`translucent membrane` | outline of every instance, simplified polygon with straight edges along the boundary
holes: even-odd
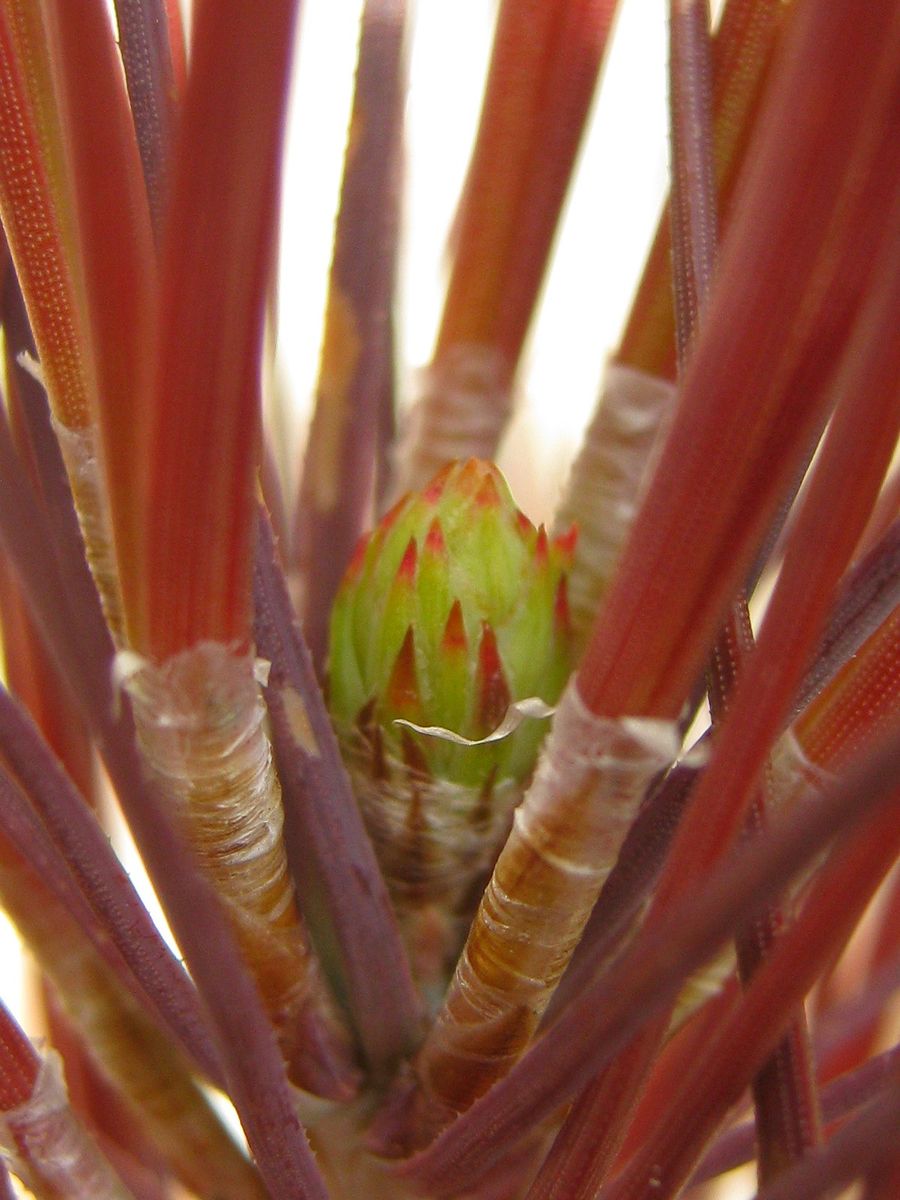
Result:
[[[508,367],[504,358],[494,349],[479,345],[455,345],[442,353],[423,374],[421,397],[410,412],[404,438],[397,455],[398,471],[396,486],[397,495],[423,488],[440,468],[452,461],[471,458],[493,460],[511,409]]]
[[[499,858],[462,955],[444,1007],[416,1064],[425,1089],[439,1111],[461,1112],[519,1057],[552,995],[651,780],[676,757],[680,743],[674,722],[643,718],[599,719],[587,709],[573,683],[562,698],[530,792],[515,813],[513,830]]]
[[[578,642],[585,642],[635,516],[654,447],[661,429],[674,405],[676,387],[668,381],[611,361],[606,368],[598,407],[573,467],[554,523],[557,533],[577,524],[579,534],[568,582],[568,598],[572,624]]]
[[[124,644],[125,634],[123,609],[112,535],[112,528],[104,480],[98,452],[98,432],[96,426],[90,425],[75,429],[54,418],[53,423],[66,469],[85,546],[85,551],[100,598],[105,618],[117,647]]]
[[[325,1006],[325,997],[296,904],[283,848],[281,794],[263,724],[264,712],[251,657],[219,643],[205,641],[155,666],[130,654],[120,656],[121,673],[133,703],[139,740],[153,776],[228,910],[238,941],[276,1026],[294,1081],[320,1094],[342,1093],[329,1064],[331,1051],[340,1054],[336,1029],[333,1040],[319,1025],[315,1014]]]
[[[812,804],[829,787],[833,785],[836,777],[833,773],[814,762],[807,755],[794,731],[790,729],[783,734],[774,747],[770,760],[770,792],[773,808],[794,811],[800,804]]]
[[[474,788],[413,773],[399,758],[384,755],[384,777],[372,777],[371,750],[367,745],[355,757],[352,738],[345,738],[352,775],[353,788],[393,900],[402,908],[440,901],[453,905],[471,886],[478,874],[488,869],[508,829],[511,811],[521,797],[522,785],[509,778]]]
[[[0,1113],[0,1148],[12,1172],[43,1200],[131,1200],[131,1196],[88,1136],[69,1106],[59,1058],[52,1050],[41,1063],[31,1096],[19,1106]]]

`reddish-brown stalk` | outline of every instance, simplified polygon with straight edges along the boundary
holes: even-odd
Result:
[[[159,232],[169,184],[169,155],[177,113],[177,103],[184,79],[177,79],[172,47],[177,45],[179,54],[183,55],[179,12],[165,0],[115,0],[118,37],[154,231]],[[177,70],[183,78],[184,64],[182,60]]]
[[[146,430],[147,477],[141,498],[143,531],[139,555],[121,568],[133,581],[135,646],[159,662],[203,639],[246,649],[249,641],[249,600],[255,518],[254,491],[259,449],[259,409],[262,326],[271,262],[278,167],[295,7],[291,0],[277,0],[264,24],[241,0],[201,5],[194,16],[195,54],[180,119],[172,173],[172,195],[162,238],[157,337],[143,343],[138,404]]]
[[[399,471],[400,489],[423,486],[449,458],[493,457],[509,413],[509,393],[541,284],[611,28],[617,0],[505,0],[500,8],[478,135],[463,192],[444,307],[415,431]]]
[[[156,271],[147,200],[122,71],[107,9],[102,0],[76,0],[75,4],[44,0],[43,9],[60,104],[77,228],[79,283],[83,292],[87,332],[92,413],[101,431],[105,477],[115,541],[119,580],[128,612],[132,612],[136,597],[133,573],[127,569],[135,558],[141,538],[137,500],[145,489],[140,477],[147,460],[147,422],[136,400],[141,388],[144,349],[151,336],[151,307]]]
[[[759,1193],[758,1200],[816,1200],[820,1197],[834,1194],[834,1188],[861,1178],[867,1172],[869,1176],[867,1189],[863,1194],[867,1200],[890,1200],[897,1195],[896,1130],[900,1121],[900,1086],[895,1082],[883,1090],[867,1107],[845,1124],[822,1150],[794,1168]]]
[[[830,1138],[848,1117],[869,1103],[896,1077],[900,1068],[900,1048],[896,1047],[866,1059],[857,1067],[823,1085],[820,1095],[822,1116]],[[692,1177],[693,1182],[705,1182],[753,1159],[755,1150],[755,1130],[752,1122],[744,1122],[730,1128],[717,1139],[703,1159]]]
[[[657,1127],[621,1175],[599,1193],[600,1200],[638,1200],[650,1187],[661,1200],[672,1198],[689,1175],[708,1139],[777,1043],[791,1017],[792,1010],[800,1002],[829,958],[844,945],[885,873],[890,869],[900,844],[900,811],[895,793],[893,804],[849,839],[832,856],[797,919],[755,975],[740,1005],[719,1027],[675,1094],[668,1118]]]
[[[371,1076],[379,1080],[410,1050],[420,1034],[421,1011],[388,893],[356,804],[331,723],[315,677],[311,656],[297,627],[284,577],[278,566],[272,528],[261,513],[254,584],[255,630],[258,651],[272,663],[265,692],[285,811],[285,846],[301,900],[314,906],[318,894],[328,897],[327,911],[319,920],[328,926],[323,938],[336,941],[346,1003],[352,1015]]]
[[[669,8],[670,134],[672,149],[672,179],[669,222],[673,233],[673,268],[675,295],[675,326],[680,374],[700,326],[700,314],[708,299],[717,249],[716,195],[713,173],[708,6],[704,0],[673,0]],[[535,1200],[562,1193],[576,1200],[593,1195],[623,1138],[627,1124],[669,1021],[663,1013],[623,1050],[580,1095],[566,1118],[527,1199]],[[727,664],[734,665],[743,646],[739,637],[728,637],[747,609],[741,598],[733,604],[734,615],[717,646],[724,646]],[[724,685],[715,695],[720,707],[724,705]]]
[[[65,202],[68,196],[58,118],[53,105],[48,52],[38,5],[7,0],[0,10],[0,102],[3,169],[0,200],[4,229],[16,267],[26,293],[29,320],[38,348],[48,394],[56,415],[67,427],[81,429],[90,421],[90,414],[83,335],[71,258],[74,242],[72,215]]]
[[[806,4],[797,4],[742,185],[704,325],[683,381],[679,411],[578,676],[582,694],[591,710],[611,716],[626,713],[675,717],[699,673],[726,604],[749,572],[752,556],[830,401],[823,385],[833,363],[834,343],[821,341],[839,331],[845,337],[847,307],[856,303],[862,274],[871,269],[870,239],[881,227],[893,186],[883,170],[890,105],[890,13],[858,21],[853,11],[835,8],[815,30]],[[845,66],[857,104],[846,104],[830,83],[838,58]],[[847,145],[855,155],[848,182]],[[864,180],[868,202],[856,206]]]
[[[670,6],[670,37],[671,113],[674,172],[672,195],[673,266],[679,374],[683,374],[712,283],[716,251],[717,207],[713,170],[708,31],[708,4],[703,0],[673,0]],[[820,1138],[815,1090],[805,1019],[801,1008],[767,1063],[753,1081],[760,1179],[765,1181]],[[715,644],[707,672],[710,715],[714,729],[720,726],[730,707],[732,693],[754,644],[746,593],[741,590],[732,602],[724,627]],[[782,921],[781,909],[770,905],[736,936],[739,975],[745,983],[770,951]],[[749,833],[765,828],[767,801],[765,786],[759,786],[754,795],[746,822]]]
[[[294,522],[292,559],[303,577],[303,631],[320,675],[324,670],[331,608],[339,583],[359,536],[372,518],[376,489],[384,486],[386,467],[384,430],[393,413],[393,342],[390,312],[395,283],[401,151],[401,118],[405,81],[406,0],[369,0],[363,11],[358,66],[329,285],[316,396]]]
[[[6,1111],[24,1102],[30,1096],[38,1073],[39,1059],[29,1040],[21,1031],[4,1006],[0,1003],[0,1109]]]
[[[713,40],[712,53],[713,82],[713,148],[720,221],[725,229],[730,221],[734,192],[758,111],[771,59],[787,10],[781,0],[728,0]],[[674,380],[676,371],[671,232],[667,207],[659,225],[617,353],[616,360],[656,376]]]

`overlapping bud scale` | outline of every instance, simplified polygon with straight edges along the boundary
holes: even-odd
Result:
[[[421,493],[405,496],[358,546],[336,600],[331,624],[330,705],[363,811],[394,894],[415,902],[457,895],[496,850],[546,729],[546,721],[527,720],[503,740],[471,747],[414,731],[397,720],[438,727],[476,742],[494,731],[513,703],[532,696],[555,703],[571,670],[571,636],[565,587],[575,533],[552,539],[519,511],[499,470],[488,462],[470,460],[445,467]]]

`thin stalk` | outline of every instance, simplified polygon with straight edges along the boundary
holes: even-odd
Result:
[[[358,65],[330,278],[316,397],[294,525],[295,561],[303,576],[303,622],[307,642],[320,675],[324,670],[328,641],[328,619],[337,588],[357,540],[372,517],[375,482],[385,471],[380,461],[381,430],[387,413],[394,411],[391,391],[393,350],[390,319],[396,270],[402,107],[405,85],[405,0],[368,0],[363,11]]]
[[[377,1077],[410,1050],[419,1026],[418,1006],[405,954],[383,880],[354,798],[307,648],[293,614],[285,580],[277,564],[272,529],[261,510],[255,577],[255,633],[258,651],[272,663],[265,693],[285,805],[285,846],[305,906],[316,897],[308,893],[314,879],[326,901],[328,927],[337,942],[340,965],[346,985],[346,996],[368,1064]]]
[[[900,259],[886,248],[878,279],[860,317],[841,378],[837,381],[842,397],[828,431],[792,535],[779,579],[754,652],[736,688],[729,716],[716,741],[711,761],[693,796],[679,831],[655,903],[658,909],[705,870],[734,834],[772,743],[824,625],[832,594],[868,516],[893,452],[900,421],[900,403],[892,382],[900,369],[900,347],[878,350],[895,304],[900,303]],[[840,527],[834,525],[833,499],[837,480],[854,482],[852,496],[847,488]],[[883,423],[885,437],[880,446],[870,432]],[[872,403],[871,417],[860,416],[859,404]]]
[[[868,1060],[855,1069],[847,1072],[823,1086],[820,1095],[822,1120],[829,1125],[840,1122],[873,1100],[900,1073],[900,1047],[895,1047]],[[755,1152],[755,1130],[753,1122],[745,1122],[730,1129],[713,1144],[692,1178],[693,1184],[704,1182],[752,1160]]]
[[[712,285],[717,251],[717,201],[714,178],[709,11],[707,0],[670,0],[670,53],[671,131],[674,169],[671,199],[676,332],[680,374],[684,369]],[[801,1156],[820,1139],[816,1094],[804,1011],[800,1006],[783,1040],[753,1082],[759,1152],[759,1178],[764,1181]],[[708,672],[710,714],[714,730],[720,725],[729,708],[732,692],[754,643],[746,596],[739,592],[716,643]],[[779,905],[769,905],[736,938],[739,975],[745,984],[768,955],[783,919]],[[747,824],[748,831],[758,832],[766,822],[767,797],[764,785],[756,790]]]
[[[449,460],[471,457],[493,458],[510,411],[510,389],[540,287],[602,61],[616,5],[614,0],[504,0],[500,7],[478,134],[464,190],[448,288],[432,362],[428,369],[396,490],[420,488]]]
[[[118,543],[131,647],[149,660],[126,660],[125,681],[133,701],[140,742],[155,781],[198,854],[203,869],[223,892],[240,945],[262,990],[296,1083],[319,1094],[344,1097],[356,1086],[349,1046],[320,979],[288,876],[281,833],[282,811],[250,645],[250,581],[255,523],[254,486],[258,464],[260,375],[264,311],[274,242],[275,202],[296,3],[278,0],[263,25],[248,0],[200,4],[195,15],[195,53],[186,87],[172,172],[171,199],[161,239],[159,285],[141,295],[138,356],[131,378],[131,431],[140,427],[146,473],[124,491],[110,473],[110,500],[117,527],[127,527],[131,541]],[[112,423],[113,460],[136,461],[134,447]],[[105,304],[114,294],[110,279],[100,280]],[[85,143],[91,130],[82,120],[76,135]],[[211,194],[222,200],[210,209]]]
[[[119,951],[143,997],[163,1019],[177,1039],[213,1080],[220,1077],[216,1055],[194,992],[184,972],[161,939],[128,878],[109,846],[108,838],[51,754],[28,718],[7,693],[0,688],[0,748],[40,817],[63,865],[44,875],[49,881],[62,883],[74,878],[100,924],[99,940],[108,941]],[[32,812],[26,800],[23,814]]]
[[[150,335],[149,316],[156,275],[151,226],[135,133],[110,17],[103,0],[76,0],[75,4],[42,0],[71,176],[89,351],[91,404],[101,432],[105,478],[114,533],[119,581],[124,593],[133,585],[123,566],[133,559],[140,534],[135,507],[135,473],[146,461],[146,423],[136,401],[142,378],[144,346]],[[111,627],[119,640],[123,637],[120,619]],[[135,602],[132,594],[122,596],[128,607]],[[73,443],[72,453],[82,453]]]
[[[895,518],[883,535],[847,572],[819,647],[815,661],[799,690],[797,701],[798,709],[806,706],[853,656],[867,639],[880,627],[900,601],[900,518]]]
[[[654,1132],[618,1178],[600,1192],[598,1200],[637,1200],[651,1186],[662,1200],[673,1197],[689,1176],[707,1141],[776,1044],[789,1022],[793,1010],[812,985],[823,964],[845,944],[900,847],[900,811],[894,791],[894,807],[865,823],[829,860],[801,913],[757,972],[736,1012],[722,1023],[674,1097],[670,1115]]]
[[[121,603],[113,560],[108,513],[101,487],[97,433],[91,408],[91,373],[86,316],[83,307],[71,197],[65,176],[65,155],[59,115],[52,100],[50,55],[39,6],[19,0],[6,0],[0,12],[0,138],[0,210],[37,344],[44,381],[56,422],[91,566],[113,630],[122,631]]]
[[[720,222],[727,229],[734,206],[734,192],[744,163],[752,129],[757,121],[761,98],[772,58],[787,14],[782,0],[727,0],[713,41],[712,66],[713,153]],[[669,202],[665,206],[615,360],[660,379],[674,380],[676,371],[676,354],[672,246]]]
[[[67,427],[82,429],[90,419],[84,343],[70,263],[71,235],[66,229],[54,183],[59,178],[60,134],[51,141],[52,129],[40,119],[47,111],[39,107],[38,97],[50,94],[45,38],[22,38],[23,5],[7,2],[0,9],[0,115],[0,206],[5,234],[26,296],[29,317],[42,363],[47,390],[57,416]],[[35,5],[27,8],[31,28],[40,19]]]
[[[55,663],[94,736],[108,772],[190,970],[204,1000],[218,1044],[229,1093],[237,1109],[258,1167],[271,1190],[324,1200],[325,1191],[295,1112],[295,1099],[256,988],[237,949],[232,929],[217,893],[198,873],[193,855],[174,828],[159,795],[152,789],[136,749],[129,707],[115,697],[106,661],[87,636],[72,637],[73,622],[65,604],[65,581],[48,546],[52,543],[42,510],[30,501],[28,480],[16,458],[0,438],[0,470],[7,485],[0,492],[0,534],[27,593],[35,620]]]
[[[168,193],[170,156],[177,110],[178,93],[170,43],[170,26],[165,0],[115,0],[119,42],[148,198],[152,225],[158,236]]]

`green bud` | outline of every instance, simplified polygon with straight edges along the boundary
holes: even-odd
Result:
[[[492,463],[471,460],[446,467],[421,493],[405,496],[359,544],[336,599],[331,622],[330,706],[364,810],[377,845],[387,839],[417,839],[426,858],[435,858],[435,840],[452,836],[440,804],[471,822],[479,811],[483,827],[495,830],[505,825],[522,783],[532,769],[547,722],[527,720],[505,739],[480,746],[464,746],[396,724],[398,718],[422,726],[438,726],[471,741],[486,737],[499,725],[511,703],[533,696],[554,704],[571,670],[571,633],[565,592],[575,533],[552,540],[519,511],[500,472]]]

